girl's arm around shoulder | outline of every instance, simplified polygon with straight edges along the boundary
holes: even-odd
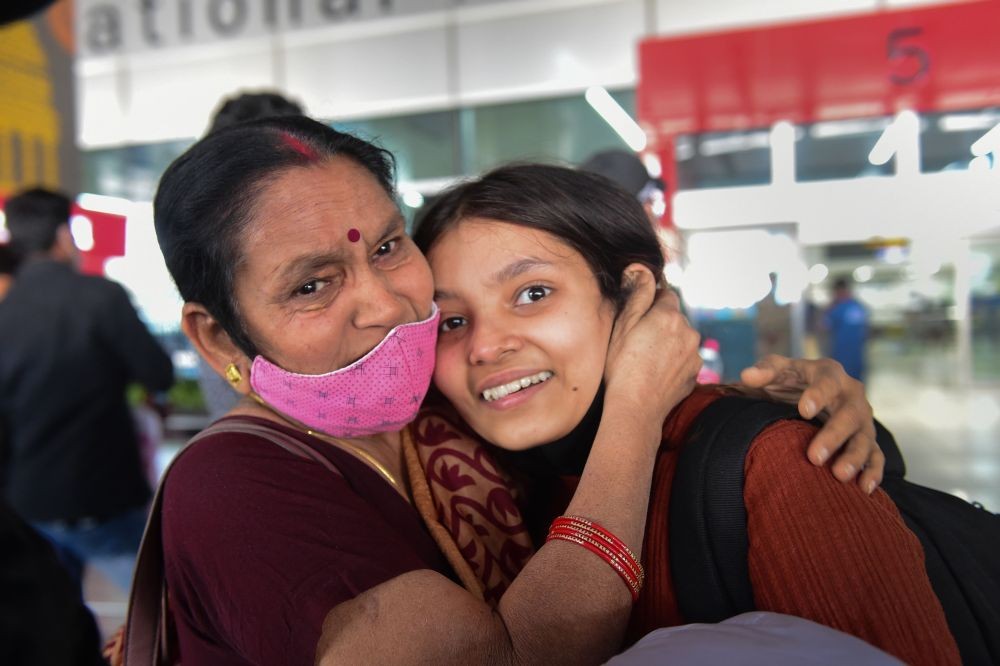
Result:
[[[957,649],[940,605],[925,572],[922,545],[904,523],[891,499],[880,489],[869,497],[855,484],[840,484],[827,469],[812,465],[803,454],[816,429],[804,422],[781,421],[762,432],[753,443],[745,461],[744,499],[747,510],[750,576],[758,609],[801,616],[857,636],[911,664],[960,664]]]

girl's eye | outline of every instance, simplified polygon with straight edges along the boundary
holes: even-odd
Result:
[[[457,316],[453,316],[451,317],[443,317],[440,322],[439,326],[440,332],[445,333],[456,329],[466,325],[466,321],[465,318]]]
[[[550,294],[552,290],[551,288],[538,285],[534,285],[527,288],[520,292],[516,301],[516,305],[523,305],[539,301],[541,300]]]
[[[305,283],[296,289],[294,294],[297,296],[310,296],[320,291],[329,283],[325,280],[313,279]]]

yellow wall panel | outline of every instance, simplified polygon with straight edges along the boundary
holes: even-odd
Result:
[[[53,94],[46,55],[32,24],[26,21],[0,27],[0,88],[3,92],[3,103],[0,107],[0,196],[20,188],[38,185],[59,186],[59,160],[57,148],[60,140],[59,115],[53,104]],[[20,145],[20,160],[15,160],[14,149],[15,135]]]

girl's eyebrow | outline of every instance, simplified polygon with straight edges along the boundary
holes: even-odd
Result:
[[[514,261],[497,271],[491,276],[490,280],[493,284],[500,285],[510,280],[514,279],[531,270],[542,268],[548,268],[553,266],[552,262],[547,261],[536,257],[526,257]],[[434,300],[460,300],[459,296],[453,292],[445,290],[435,289],[434,296]]]
[[[527,257],[512,262],[503,268],[494,273],[491,279],[494,284],[501,284],[517,277],[524,273],[534,269],[551,267],[552,263],[536,257]]]

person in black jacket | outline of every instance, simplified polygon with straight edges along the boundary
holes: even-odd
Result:
[[[9,245],[0,245],[0,301],[3,300],[13,283],[13,278],[19,263],[17,255]]]
[[[100,638],[94,618],[80,597],[78,586],[60,564],[52,545],[16,515],[4,501],[0,500],[0,583],[0,663],[7,665],[58,666],[99,666],[107,664],[100,655]]]
[[[8,454],[5,484],[6,497],[13,509],[50,540],[75,578],[80,581],[84,562],[91,562],[124,590],[129,588],[135,553],[141,539],[150,492],[141,467],[136,432],[125,396],[126,385],[136,381],[152,391],[165,391],[173,382],[172,362],[140,320],[122,286],[99,277],[81,275],[74,266],[78,255],[69,229],[70,201],[65,195],[35,188],[8,199],[5,211],[13,248],[25,259],[13,287],[0,305],[0,415]]]

